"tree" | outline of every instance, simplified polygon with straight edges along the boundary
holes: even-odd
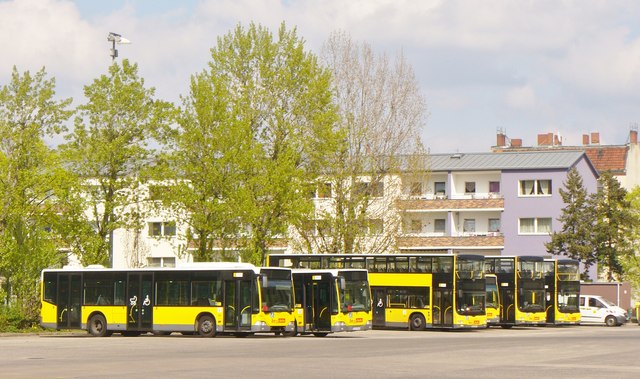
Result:
[[[404,175],[416,179],[427,175],[426,156],[420,137],[420,132],[425,120],[426,106],[413,71],[401,52],[392,63],[385,54],[376,56],[367,43],[354,43],[346,33],[336,32],[330,36],[323,49],[323,61],[330,69],[333,75],[334,102],[339,109],[340,125],[345,134],[341,148],[331,155],[324,175],[318,182],[320,192],[331,193],[331,206],[318,209],[315,216],[319,227],[314,228],[305,223],[297,226],[304,243],[298,249],[328,253],[384,252],[396,249],[396,239],[401,229],[401,217],[395,209],[395,202],[401,191],[398,177]]]
[[[34,319],[37,312],[38,277],[42,269],[63,262],[65,257],[58,251],[57,238],[57,215],[65,193],[66,173],[62,170],[56,155],[44,142],[44,136],[52,136],[65,130],[64,123],[73,113],[68,108],[72,99],[55,100],[55,79],[47,79],[44,67],[33,76],[28,70],[21,75],[14,66],[10,84],[0,87],[0,275],[6,278],[5,295],[15,295],[23,311]]]
[[[632,283],[632,288],[640,288],[640,256],[637,254],[640,249],[640,187],[637,186],[627,193],[626,199],[629,203],[630,208],[629,210],[634,220],[630,225],[630,237],[629,242],[633,252],[627,255],[621,257],[620,262],[623,268],[626,280]]]
[[[243,260],[258,264],[264,263],[268,249],[281,238],[286,238],[291,221],[307,217],[312,209],[308,186],[317,176],[325,158],[338,144],[335,110],[331,101],[330,74],[318,64],[316,57],[304,49],[304,42],[298,37],[295,29],[288,30],[283,22],[275,36],[264,27],[252,23],[246,28],[239,25],[231,32],[219,38],[212,52],[208,70],[192,78],[191,91],[185,102],[176,145],[178,149],[172,160],[184,184],[178,189],[179,199],[188,214],[191,231],[195,233],[199,259],[211,259],[214,243],[239,251]]]
[[[603,172],[599,179],[600,189],[593,197],[594,215],[595,223],[593,229],[593,235],[594,257],[604,270],[609,281],[623,279],[623,273],[622,261],[627,257],[631,257],[635,253],[630,243],[632,227],[637,220],[630,211],[630,204],[626,198],[627,192],[613,176],[610,172]]]
[[[144,179],[145,168],[155,163],[155,150],[152,146],[157,145],[173,117],[173,107],[169,103],[154,99],[155,88],[145,88],[143,79],[138,76],[138,67],[124,59],[121,66],[116,62],[109,67],[108,75],[103,75],[84,88],[87,103],[78,107],[74,130],[68,137],[69,142],[61,147],[68,165],[83,181],[78,193],[85,202],[83,207],[87,212],[74,224],[82,233],[68,233],[67,241],[84,264],[98,264],[109,265],[114,230],[121,227],[140,230],[142,217],[131,204],[136,204],[140,201],[138,187]]]
[[[551,241],[545,244],[547,251],[555,255],[564,255],[579,260],[584,264],[585,274],[589,267],[596,263],[597,259],[594,255],[594,246],[592,245],[593,235],[594,219],[593,210],[589,195],[583,184],[583,180],[576,168],[572,168],[567,174],[567,178],[564,184],[564,188],[560,188],[559,193],[565,205],[558,220],[562,226],[560,232],[554,232],[551,236]]]

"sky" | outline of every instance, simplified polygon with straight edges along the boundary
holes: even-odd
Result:
[[[309,50],[317,54],[331,33],[340,30],[347,32],[353,40],[368,43],[376,53],[394,57],[402,53],[412,67],[424,96],[428,110],[422,133],[424,143],[431,153],[488,152],[496,142],[496,132],[501,129],[510,139],[521,138],[524,146],[536,146],[538,133],[560,134],[564,145],[582,145],[582,134],[599,132],[601,144],[624,144],[628,142],[629,130],[640,123],[640,1],[632,0],[526,0],[205,0],[170,1],[166,0],[0,0],[0,87],[9,83],[13,65],[21,72],[35,72],[44,66],[48,75],[56,79],[56,94],[60,99],[72,97],[76,106],[84,102],[83,87],[107,72],[111,60],[107,38],[109,32],[119,33],[133,43],[117,46],[120,59],[126,58],[139,65],[139,73],[147,85],[155,88],[157,97],[176,103],[187,93],[190,77],[206,68],[217,37],[226,34],[239,24],[258,23],[275,31],[283,20],[289,28],[295,28]]]

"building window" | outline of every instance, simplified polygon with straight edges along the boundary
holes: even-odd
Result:
[[[476,183],[474,182],[465,182],[465,194],[475,194],[476,192]]]
[[[437,233],[445,233],[445,219],[435,219],[434,222],[434,232]]]
[[[500,232],[500,219],[489,219],[488,222],[488,231],[494,233]]]
[[[444,196],[446,191],[445,184],[445,182],[434,182],[434,190],[436,195],[440,195]]]
[[[408,229],[410,233],[418,233],[422,232],[422,221],[418,219],[412,219],[414,220],[410,220],[408,224]]]
[[[520,180],[520,189],[519,194],[522,196],[550,196],[552,193],[552,184],[551,180],[544,179],[546,180]]]
[[[414,182],[410,184],[409,192],[410,196],[421,196],[422,194],[422,183],[420,182]]]
[[[150,257],[152,258],[147,258],[147,263],[149,267],[175,267],[175,257]]]
[[[466,233],[474,233],[475,231],[475,219],[464,219],[463,226],[463,232]]]
[[[498,181],[490,181],[489,184],[489,193],[493,194],[497,194],[500,193],[500,182]]]
[[[317,198],[331,198],[332,196],[332,187],[331,183],[322,183],[318,185]]]
[[[519,221],[519,234],[547,234],[551,233],[552,227],[552,223],[551,218],[520,218]]]
[[[371,219],[368,221],[369,229],[369,234],[376,235],[384,234],[383,233],[384,228],[383,224],[383,220],[381,219]]]
[[[167,222],[148,222],[149,232],[149,236],[157,237],[164,236],[176,236],[177,233],[176,228],[176,221],[171,221]]]

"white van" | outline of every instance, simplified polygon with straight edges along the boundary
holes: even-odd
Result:
[[[580,295],[580,306],[581,324],[601,324],[603,323],[608,326],[618,326],[628,322],[627,313],[620,307],[609,301],[601,296],[593,295]]]

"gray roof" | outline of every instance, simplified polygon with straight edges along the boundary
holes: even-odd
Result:
[[[489,170],[554,169],[570,169],[585,153],[582,151],[538,151],[536,152],[512,152],[490,153],[463,153],[441,154],[433,154],[429,155],[429,169],[432,171],[466,171]]]

